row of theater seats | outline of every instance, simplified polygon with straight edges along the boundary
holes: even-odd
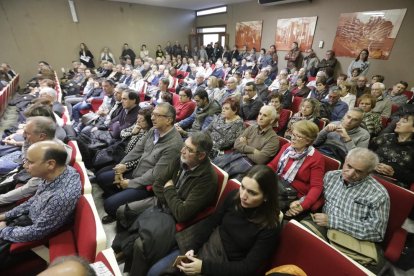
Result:
[[[1,119],[8,105],[9,100],[13,97],[14,93],[17,91],[19,80],[19,75],[17,74],[9,83],[9,84],[0,91],[0,119]]]
[[[117,276],[122,274],[118,266],[113,250],[110,248],[106,248],[107,239],[92,196],[92,187],[76,141],[69,141],[68,144],[72,149],[72,154],[70,163],[78,172],[80,176],[82,187],[82,195],[77,204],[75,211],[73,224],[66,226],[42,240],[33,242],[13,243],[10,249],[11,254],[17,254],[31,249],[38,257],[25,259],[18,265],[6,271],[2,271],[3,275],[31,275],[36,274],[45,269],[49,263],[61,256],[77,255],[82,257],[92,263],[101,261],[112,274]],[[62,93],[56,76],[56,89],[58,92],[59,101],[62,97]],[[64,123],[70,122],[66,109],[64,116]]]

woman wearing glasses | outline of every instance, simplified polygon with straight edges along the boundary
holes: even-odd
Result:
[[[323,180],[325,165],[323,157],[312,145],[318,134],[319,130],[318,126],[313,122],[306,120],[302,120],[293,124],[291,136],[291,143],[283,146],[277,155],[268,165],[276,173],[279,178],[279,193],[284,202],[280,202],[280,207],[286,216],[296,216],[310,209],[319,198],[323,189]]]

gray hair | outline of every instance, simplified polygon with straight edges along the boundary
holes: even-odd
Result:
[[[270,114],[272,121],[272,122],[276,119],[277,115],[276,109],[271,106],[270,106],[266,105],[268,106],[264,106],[260,109],[263,110],[261,109],[266,109],[270,110],[271,113]]]
[[[56,128],[56,124],[51,118],[42,116],[36,116],[34,117],[30,117],[27,119],[27,123],[33,123],[34,125],[34,131],[39,134],[43,132],[46,136],[48,140],[52,140],[55,138]]]
[[[57,91],[54,89],[49,87],[45,87],[41,89],[39,93],[39,96],[43,94],[46,94],[54,99],[55,102],[57,99]]]
[[[365,164],[369,165],[368,170],[370,172],[374,171],[374,170],[379,163],[379,158],[377,154],[370,150],[366,148],[356,147],[348,152],[346,158],[355,158],[359,160],[362,160]]]
[[[341,88],[337,86],[332,86],[329,90],[329,94],[333,93],[334,94],[340,94],[341,90]]]
[[[385,85],[383,83],[377,82],[375,83],[371,86],[375,86],[383,91],[385,90]]]
[[[175,122],[176,115],[176,111],[174,107],[169,103],[167,102],[162,102],[164,103],[159,103],[157,106],[162,108],[168,111],[166,113],[165,115],[173,119],[172,122],[173,125]]]
[[[119,83],[121,84],[117,84],[116,89],[117,89],[121,92],[122,92],[129,88],[128,85],[127,85],[123,83]]]
[[[228,81],[232,81],[237,83],[239,81],[234,77],[229,77],[227,81],[228,83]]]

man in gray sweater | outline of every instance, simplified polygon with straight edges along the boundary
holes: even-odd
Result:
[[[156,177],[162,176],[165,172],[170,162],[178,157],[183,144],[182,138],[178,132],[174,127],[174,123],[176,114],[175,109],[168,103],[160,103],[155,108],[151,117],[153,123],[153,127],[136,145],[124,158],[119,164],[115,166],[113,171],[108,171],[97,175],[96,179],[99,186],[104,190],[104,194],[107,198],[104,202],[104,208],[108,215],[102,219],[103,223],[109,223],[115,220],[116,211],[118,207],[129,202],[141,200],[153,194],[147,190],[146,186],[153,184]],[[119,175],[119,179],[114,184],[115,175]]]
[[[345,157],[350,150],[356,147],[368,148],[370,136],[367,130],[366,130],[360,126],[363,118],[363,111],[359,108],[354,108],[349,110],[341,121],[330,122],[319,134],[313,145],[321,152],[326,155],[336,159],[343,163]]]

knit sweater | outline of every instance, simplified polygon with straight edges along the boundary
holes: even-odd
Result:
[[[367,130],[366,130],[361,127],[357,127],[353,129],[348,131],[347,132],[351,140],[347,142],[344,142],[340,135],[336,132],[327,132],[326,128],[321,131],[318,136],[314,143],[315,148],[316,147],[324,145],[332,145],[340,148],[343,152],[348,153],[352,148],[359,147],[368,148],[370,136]],[[338,125],[342,122],[337,121],[331,123]]]

